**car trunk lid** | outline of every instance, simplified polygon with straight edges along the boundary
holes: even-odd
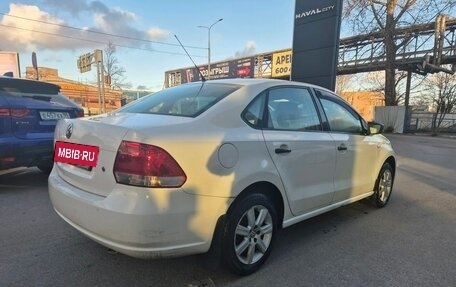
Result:
[[[6,78],[1,77],[0,80],[0,92],[4,100],[1,106],[2,110],[6,110],[11,122],[11,131],[14,136],[21,139],[40,139],[47,138],[51,139],[55,128],[56,120],[62,118],[73,118],[77,117],[77,109],[63,104],[56,101],[57,97],[64,97],[59,94],[60,87],[52,84],[43,82],[26,80]]]
[[[55,128],[56,120],[60,119],[77,117],[76,110],[72,108],[63,106],[59,104],[51,102],[45,98],[51,98],[49,97],[41,95],[42,96],[29,96],[32,100],[27,103],[27,105],[15,98],[7,98],[10,104],[12,131],[17,138],[26,139],[30,139],[51,138]]]
[[[92,146],[99,147],[98,159],[95,167],[80,166],[58,162],[56,166],[61,177],[69,183],[81,189],[91,193],[103,196],[109,195],[117,183],[116,182],[113,171],[115,159],[120,145],[126,134],[130,131],[134,130],[139,133],[146,128],[155,127],[158,129],[165,129],[170,125],[182,123],[191,119],[181,117],[157,115],[125,114],[111,114],[100,116],[74,120],[70,119],[62,120],[58,122],[55,133],[55,140],[58,141]]]

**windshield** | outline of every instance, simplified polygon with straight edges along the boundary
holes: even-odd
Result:
[[[195,117],[208,109],[223,98],[238,89],[240,86],[231,84],[209,83],[199,83],[197,84],[188,84],[166,89],[142,98],[119,110],[117,112],[136,113],[157,114]]]

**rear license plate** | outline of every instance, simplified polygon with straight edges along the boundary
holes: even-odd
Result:
[[[69,164],[85,166],[89,167],[93,167],[97,165],[99,151],[99,147],[94,146],[77,144],[57,141],[55,145],[54,156],[54,161],[57,162],[69,163]]]
[[[70,118],[70,116],[68,112],[64,112],[48,111],[40,111],[40,115],[42,120],[51,120],[66,119]]]

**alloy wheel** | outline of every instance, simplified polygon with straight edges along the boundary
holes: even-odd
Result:
[[[255,205],[246,211],[241,217],[236,227],[234,239],[235,252],[239,261],[245,264],[253,264],[259,261],[264,255],[268,249],[271,243],[273,230],[273,220],[267,208],[261,205]]]
[[[388,199],[390,195],[392,188],[393,180],[393,176],[390,170],[389,169],[385,169],[380,179],[378,188],[379,200],[383,203],[385,203]]]

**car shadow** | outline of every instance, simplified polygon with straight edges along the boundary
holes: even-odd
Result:
[[[48,175],[42,172],[37,168],[34,167],[30,168],[17,168],[6,170],[0,171],[0,192],[6,191],[10,190],[25,189],[29,187],[43,187],[47,186]]]

